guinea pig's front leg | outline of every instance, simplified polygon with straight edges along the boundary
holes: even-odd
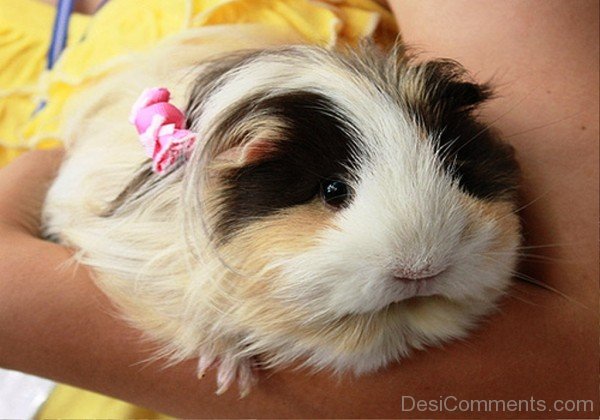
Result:
[[[217,389],[216,394],[220,395],[227,391],[236,379],[238,384],[239,391],[241,399],[249,393],[257,378],[253,368],[253,359],[249,357],[241,357],[232,353],[227,353],[218,358],[213,355],[201,355],[198,362],[198,367],[197,374],[199,379],[203,378],[208,370],[215,366],[217,370]]]

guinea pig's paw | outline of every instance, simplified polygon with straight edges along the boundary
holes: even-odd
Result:
[[[213,367],[217,366],[218,362],[216,357],[211,355],[203,355],[199,357],[197,371],[197,375],[198,379],[203,379],[207,371]]]
[[[226,355],[220,358],[210,355],[204,355],[199,358],[197,373],[198,378],[201,379],[205,376],[206,372],[213,367],[217,369],[217,389],[216,394],[220,395],[227,391],[236,380],[238,384],[240,396],[242,398],[248,395],[257,378],[253,368],[253,360],[250,358],[242,358],[231,355]]]
[[[235,380],[237,380],[239,390],[240,398],[245,397],[250,391],[252,387],[256,382],[256,375],[253,369],[253,359],[246,357],[243,358],[227,355],[222,358],[217,369],[217,389],[216,394],[221,395],[229,389]]]

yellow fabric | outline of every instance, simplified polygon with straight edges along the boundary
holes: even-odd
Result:
[[[306,42],[329,46],[341,42],[354,43],[361,38],[372,35],[378,38],[392,40],[397,34],[392,14],[372,0],[112,0],[93,17],[75,14],[72,19],[69,36],[69,45],[53,70],[47,73],[44,69],[53,17],[53,7],[31,0],[0,0],[0,167],[27,148],[46,147],[56,144],[62,109],[73,93],[82,89],[114,70],[127,61],[128,54],[153,47],[162,39],[188,28],[231,23],[260,23],[296,31]],[[47,102],[46,107],[32,118],[32,114],[41,99]]]
[[[40,79],[46,64],[46,57],[54,14],[52,6],[33,0],[0,0],[0,166],[7,163],[27,148],[27,142],[22,133],[24,126],[36,107],[39,93]],[[72,43],[81,38],[90,18],[82,15],[74,15],[69,30],[68,42]]]
[[[393,14],[372,0],[111,0],[93,17],[74,14],[71,19],[67,48],[52,71],[45,71],[46,57],[54,16],[54,7],[33,0],[0,0],[0,168],[28,148],[50,148],[60,144],[58,133],[63,108],[73,94],[89,86],[127,63],[132,53],[152,48],[164,39],[188,29],[206,26],[247,23],[267,25],[293,32],[306,42],[327,46],[342,43],[354,44],[363,37],[372,36],[381,42],[391,42],[398,36]],[[38,418],[166,418],[158,414],[97,394],[65,386],[59,386],[39,414]],[[34,111],[42,99],[47,105],[33,116]]]
[[[36,418],[41,419],[58,419],[62,418],[79,419],[99,418],[110,419],[170,419],[171,417],[129,404],[119,400],[81,389],[65,385],[61,385],[56,388],[51,397],[37,414]]]

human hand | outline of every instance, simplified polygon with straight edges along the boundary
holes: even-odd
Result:
[[[39,150],[27,152],[19,157],[5,168],[0,169],[0,230],[18,231],[34,236],[40,236],[40,219],[42,206],[48,189],[57,172],[64,155],[64,149],[57,149],[53,150]]]

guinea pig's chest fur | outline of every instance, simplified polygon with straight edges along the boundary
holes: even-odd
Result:
[[[94,267],[100,287],[114,300],[125,317],[162,345],[159,355],[175,361],[199,356],[199,374],[217,365],[220,393],[237,380],[243,393],[251,387],[256,367],[272,368],[298,362],[310,368],[359,373],[372,371],[409,354],[410,350],[464,336],[490,310],[509,285],[520,237],[518,219],[514,212],[518,173],[512,150],[476,118],[476,108],[489,97],[489,88],[470,82],[459,65],[450,61],[417,62],[400,47],[386,53],[370,43],[358,50],[332,51],[301,45],[231,53],[190,70],[184,66],[180,92],[187,91],[186,122],[200,140],[190,159],[164,176],[153,174],[143,156],[132,128],[115,119],[126,121],[125,99],[101,107],[102,111],[73,122],[69,134],[74,137],[69,156],[49,194],[44,213],[47,233],[80,250],[81,261]],[[102,85],[98,99],[115,94],[116,84]],[[98,130],[113,118],[109,135]],[[106,153],[107,144],[123,153]],[[124,76],[133,80],[137,74],[133,71]]]

